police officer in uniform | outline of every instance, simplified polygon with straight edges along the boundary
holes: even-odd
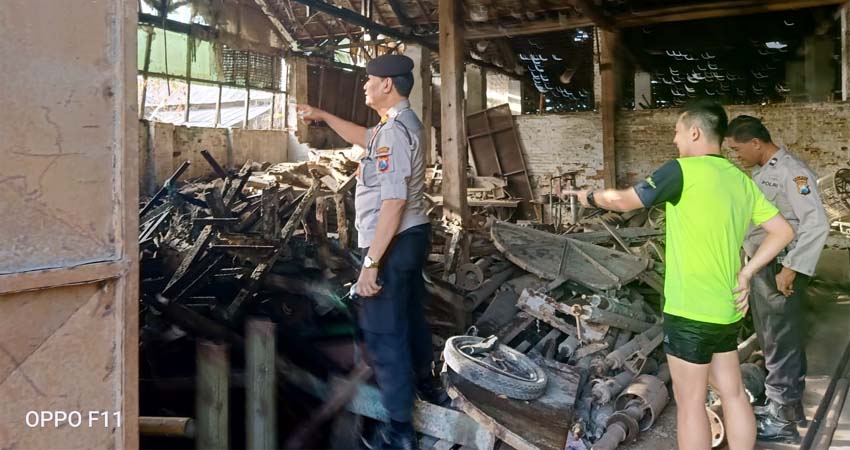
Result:
[[[800,439],[796,425],[806,423],[801,401],[805,386],[806,364],[804,337],[804,301],[806,289],[825,243],[829,230],[828,219],[817,191],[815,174],[798,158],[790,153],[785,147],[774,144],[768,131],[758,118],[742,115],[731,121],[727,130],[726,144],[748,165],[757,166],[752,175],[754,180],[767,199],[776,205],[782,215],[796,231],[796,237],[780,255],[774,264],[769,264],[753,278],[750,302],[758,337],[764,353],[768,374],[766,380],[767,405],[756,409],[758,439],[763,440],[777,440],[794,442]],[[751,227],[744,242],[744,250],[750,257],[764,238],[764,232],[758,228]]]
[[[370,61],[366,68],[368,79],[364,86],[366,104],[381,115],[380,123],[368,129],[312,107],[299,104],[298,113],[305,120],[323,120],[346,140],[365,149],[358,165],[355,204],[359,246],[365,256],[356,287],[357,294],[362,297],[359,321],[385,407],[392,421],[379,428],[372,438],[364,442],[370,448],[416,449],[417,441],[411,422],[414,395],[418,393],[424,400],[439,402],[445,400],[445,393],[432,376],[433,357],[430,331],[424,317],[423,300],[425,289],[421,272],[430,246],[431,229],[424,199],[424,150],[421,146],[423,126],[406,99],[413,87],[413,60],[402,55],[384,55]]]

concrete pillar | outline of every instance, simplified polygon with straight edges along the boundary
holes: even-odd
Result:
[[[472,64],[466,66],[466,115],[485,109],[487,104],[487,89],[486,70],[479,66]]]
[[[296,104],[308,104],[308,67],[306,59],[295,57],[292,62],[293,66],[292,77],[290,84],[291,90],[290,96],[294,97]],[[292,120],[295,120],[296,135],[299,141],[306,143],[309,141],[309,129],[307,123],[298,119],[297,114],[291,114]]]
[[[522,84],[520,80],[512,79],[512,78],[508,80],[508,101],[511,111],[513,115],[518,115],[522,114]]]
[[[635,109],[638,110],[644,109],[643,105],[650,108],[653,104],[651,82],[651,76],[648,72],[642,71],[637,71],[634,78],[635,92]]]
[[[422,148],[426,149],[425,154],[425,164],[432,164],[434,148],[432,144],[432,113],[433,109],[432,98],[432,75],[430,63],[431,59],[431,54],[430,50],[419,45],[410,44],[406,46],[404,54],[412,59],[415,65],[414,72],[414,87],[409,97],[412,109],[420,119],[423,125],[422,142]]]
[[[842,101],[850,101],[850,1],[840,9],[841,19],[841,75]]]
[[[814,35],[805,39],[804,47],[805,53],[804,69],[805,75],[805,86],[809,101],[815,102],[828,101],[833,89],[835,78],[834,70],[830,70],[832,63],[832,58],[834,47],[834,43],[830,36],[824,35]]]

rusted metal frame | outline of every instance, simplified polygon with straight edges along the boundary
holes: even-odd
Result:
[[[362,360],[354,368],[346,378],[336,383],[332,390],[321,407],[313,413],[308,420],[290,435],[283,447],[287,449],[300,449],[307,448],[310,438],[314,436],[326,422],[330,420],[343,409],[357,393],[357,389],[371,377],[373,370]]]
[[[229,376],[230,370],[229,349],[227,344],[217,344],[206,341],[199,341],[197,345],[197,392],[196,396],[197,434],[196,446],[200,449],[221,449],[225,450],[229,448]]]
[[[162,199],[169,191],[173,186],[173,185],[179,177],[183,175],[190,165],[190,161],[184,161],[172,175],[164,182],[163,187],[159,189],[147,204],[140,210],[139,215],[140,218],[144,218],[147,213],[153,208],[155,203]]]
[[[558,317],[556,313],[560,313],[566,315],[571,315],[572,313],[568,306],[561,304],[547,296],[525,289],[517,302],[517,307],[531,316],[543,321],[548,324],[566,334],[580,337],[577,328]]]
[[[245,339],[246,369],[246,384],[247,449],[254,450],[277,449],[277,385],[275,365],[276,349],[276,324],[266,319],[252,319],[247,322]]]
[[[276,261],[280,258],[287,249],[287,244],[293,233],[296,227],[300,222],[312,203],[319,188],[320,184],[319,180],[314,180],[313,184],[307,192],[303,195],[302,199],[282,230],[279,246],[272,256],[268,258],[265,262],[258,264],[250,276],[246,286],[241,289],[225,311],[226,318],[233,319],[239,312],[243,304],[258,290],[261,285],[262,279],[271,269]]]
[[[171,287],[175,285],[186,273],[192,265],[196,262],[213,238],[213,227],[207,224],[196,239],[194,244],[186,254],[172,277],[166,286],[163,292],[168,293]]]

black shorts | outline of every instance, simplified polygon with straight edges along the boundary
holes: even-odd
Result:
[[[664,337],[664,349],[667,354],[695,364],[710,364],[713,354],[733,351],[737,349],[737,340],[741,321],[731,324],[719,324],[696,321],[677,316],[665,314],[663,323]]]

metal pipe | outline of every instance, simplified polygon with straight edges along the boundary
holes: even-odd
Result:
[[[644,351],[643,355],[648,355],[655,347],[650,348],[652,345],[662,333],[662,325],[659,323],[642,333],[637,335],[625,345],[614,350],[606,356],[606,362],[610,368],[616,370],[622,368],[625,364],[626,360],[633,354],[638,351]]]
[[[466,295],[464,299],[464,306],[467,311],[471,311],[475,309],[485,300],[495,293],[497,289],[514,275],[515,271],[515,267],[511,267],[506,270],[492,275],[491,278],[484,282],[480,288]]]

